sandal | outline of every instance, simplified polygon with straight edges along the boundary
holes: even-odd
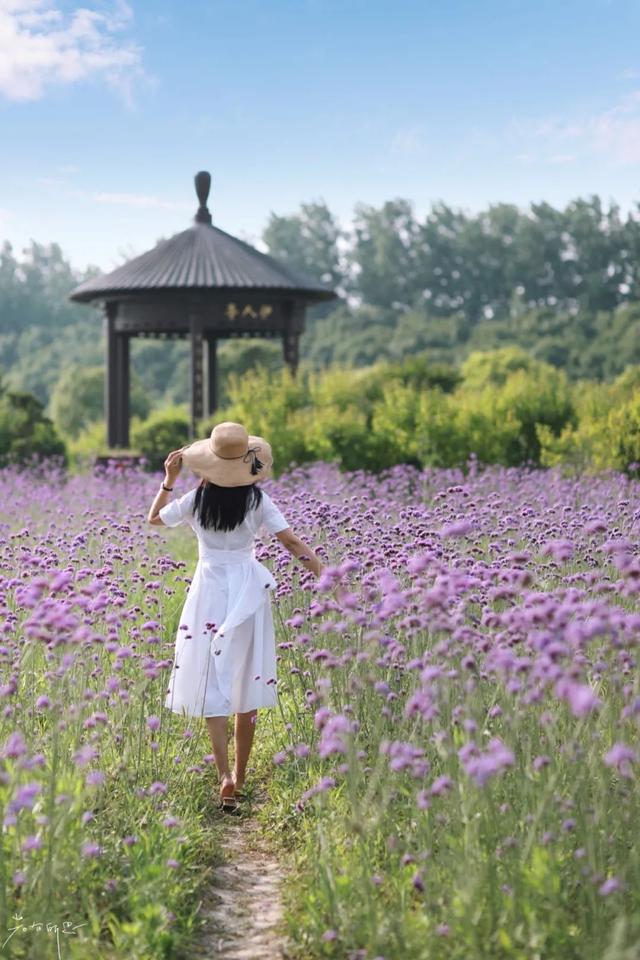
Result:
[[[229,788],[234,786],[232,778],[224,778],[228,781],[222,785],[220,789],[220,796],[219,809],[225,812],[234,812],[237,808],[239,804],[237,799],[233,792],[229,793]]]
[[[239,800],[245,800],[248,798],[248,794],[244,790],[235,788],[235,773],[231,775],[234,782],[234,796]]]

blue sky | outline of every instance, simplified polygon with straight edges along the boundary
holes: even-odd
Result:
[[[419,217],[437,200],[473,211],[500,200],[524,206],[544,199],[557,206],[593,192],[635,211],[640,195],[640,0],[276,0],[0,0],[0,236],[19,250],[31,239],[59,242],[78,268],[92,262],[105,270],[189,225],[195,209],[192,177],[198,169],[209,169],[213,178],[211,206],[215,225],[255,243],[271,213],[294,213],[302,202],[324,200],[348,228],[356,202],[378,205],[397,196],[411,200]]]

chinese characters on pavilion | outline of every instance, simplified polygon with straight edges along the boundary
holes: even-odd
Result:
[[[248,304],[241,308],[234,302],[229,302],[226,307],[225,312],[225,316],[232,321],[239,317],[242,319],[255,319],[266,320],[273,313],[273,306],[266,304],[260,305],[257,310],[252,305]]]

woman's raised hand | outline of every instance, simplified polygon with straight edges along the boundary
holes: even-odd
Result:
[[[169,486],[173,484],[180,472],[182,465],[182,447],[180,449],[170,452],[164,462],[166,485]]]

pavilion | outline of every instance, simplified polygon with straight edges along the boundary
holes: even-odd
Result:
[[[216,347],[218,339],[232,337],[282,337],[284,360],[294,374],[299,361],[299,338],[303,331],[307,304],[333,299],[338,295],[330,288],[314,281],[213,225],[207,203],[211,182],[210,173],[202,171],[194,176],[199,206],[192,226],[105,275],[88,280],[74,289],[69,299],[82,303],[97,302],[103,306],[105,317],[106,349],[105,407],[107,416],[107,442],[112,449],[129,447],[130,337],[190,338],[190,439],[196,436],[197,424],[206,412],[213,413],[217,405],[217,380]]]

